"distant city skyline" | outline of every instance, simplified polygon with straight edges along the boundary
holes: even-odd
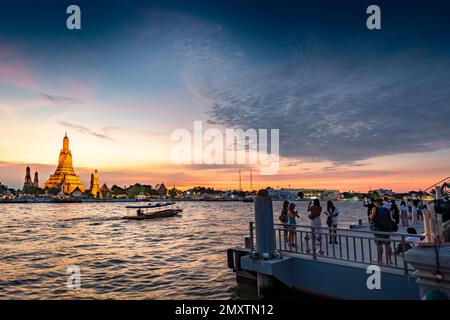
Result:
[[[14,188],[20,188],[24,185],[25,169],[29,163],[32,172],[38,171],[41,184],[54,172],[64,132],[70,136],[74,166],[84,185],[89,185],[91,171],[98,169],[101,183],[123,186],[138,182],[153,185],[163,182],[169,187],[187,188],[201,185],[224,189],[239,189],[239,169],[241,169],[243,189],[249,189],[250,166],[232,165],[176,165],[171,162],[171,133],[178,128],[192,129],[194,121],[201,120],[216,128],[259,128],[280,130],[280,169],[277,175],[263,176],[253,167],[253,189],[268,187],[322,188],[363,191],[384,187],[400,192],[423,189],[450,174],[450,56],[450,3],[424,3],[409,1],[378,1],[382,14],[382,30],[369,30],[365,27],[367,2],[310,1],[306,3],[282,1],[275,6],[267,1],[174,1],[97,2],[77,1],[82,11],[82,30],[68,31],[65,25],[67,1],[53,3],[32,0],[33,10],[24,10],[22,1],[3,4],[0,16],[0,182]]]

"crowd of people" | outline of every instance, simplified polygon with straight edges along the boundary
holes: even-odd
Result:
[[[423,211],[426,206],[422,200],[418,199],[407,199],[407,201],[402,200],[399,207],[394,199],[390,200],[386,197],[383,198],[380,198],[383,204],[383,207],[387,208],[390,212],[392,218],[398,226],[401,220],[402,227],[403,226],[409,227],[410,221],[414,225],[418,224],[423,218]],[[370,223],[370,216],[374,207],[376,202],[375,198],[371,198],[369,201],[365,200],[363,204],[367,209],[368,220]]]
[[[392,250],[390,238],[390,233],[398,231],[399,224],[407,228],[407,233],[412,236],[406,238],[407,245],[403,246],[397,246],[395,254],[404,252],[421,239],[417,234],[416,229],[409,226],[418,224],[420,220],[423,220],[423,211],[426,207],[423,201],[416,199],[410,199],[401,201],[399,206],[395,201],[385,197],[381,197],[376,199],[364,200],[363,206],[367,208],[368,220],[370,224],[370,228],[374,233],[377,250],[377,262],[383,263],[383,253],[385,253],[386,264],[392,264]],[[327,201],[325,211],[321,206],[319,199],[315,199],[308,204],[307,211],[312,229],[310,230],[317,232],[318,236],[311,232],[312,238],[306,235],[305,240],[316,244],[317,253],[323,254],[321,243],[322,239],[320,235],[322,230],[322,224],[321,217],[323,213],[326,217],[326,223],[329,233],[328,239],[330,244],[338,244],[337,237],[338,218],[339,212],[333,201]],[[296,227],[296,219],[301,217],[296,209],[296,204],[285,200],[279,218],[285,229],[284,236],[285,242],[291,247],[297,246]],[[306,251],[310,251],[309,247]]]
[[[324,212],[318,199],[315,199],[310,202],[307,208],[308,216],[311,222],[311,227],[313,227],[316,232],[320,232],[322,227],[321,215],[324,214],[326,217],[326,223],[329,229],[330,236],[329,241],[330,244],[336,244],[338,243],[336,235],[337,231],[339,211],[331,200],[327,202],[326,210]],[[296,204],[288,201],[284,201],[279,220],[283,223],[285,232],[284,233],[286,243],[290,246],[296,246],[297,239],[295,235],[296,224],[296,218],[300,217],[296,208]],[[320,243],[321,241],[320,233],[316,238],[315,236],[310,240],[319,242],[318,249],[317,248],[318,253],[323,254]],[[310,241],[309,236],[306,236],[305,240]]]

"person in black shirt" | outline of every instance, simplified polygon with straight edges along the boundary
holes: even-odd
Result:
[[[390,210],[383,206],[383,198],[378,198],[370,216],[370,220],[372,224],[371,228],[374,233],[375,238],[376,238],[375,242],[377,246],[377,260],[378,264],[382,264],[383,250],[383,246],[385,247],[386,259],[386,264],[392,264],[392,249],[390,245],[390,234],[393,230],[392,229],[392,223]],[[377,233],[377,231],[381,232],[383,233]]]
[[[392,218],[395,222],[398,225],[400,221],[400,214],[399,209],[395,201],[396,200],[391,200],[391,207],[390,211],[391,211]]]
[[[373,198],[371,198],[369,203],[365,198],[363,205],[364,207],[368,207],[367,208],[368,221],[370,222],[370,218],[369,218],[372,212],[372,210],[375,206],[375,199]]]

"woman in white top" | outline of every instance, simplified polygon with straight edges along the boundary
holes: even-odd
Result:
[[[319,249],[316,249],[319,254],[323,254],[324,253],[321,248],[321,234],[320,236],[321,228],[321,221],[320,217],[322,212],[322,207],[320,206],[320,202],[318,199],[314,199],[314,201],[309,203],[307,210],[310,213],[308,217],[311,219],[311,226],[313,231],[315,232],[319,232],[319,236],[315,235],[316,236],[312,239],[312,242],[317,241],[316,248],[318,245]],[[308,235],[305,237],[308,239]]]
[[[401,201],[400,208],[400,215],[402,223],[402,226],[406,226],[407,227],[409,226],[408,217],[408,208],[405,202],[406,201]]]

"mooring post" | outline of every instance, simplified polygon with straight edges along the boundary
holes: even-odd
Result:
[[[275,252],[275,233],[273,219],[273,213],[272,200],[268,195],[267,190],[260,190],[254,202],[256,235],[256,248],[255,248],[258,258],[264,260],[273,259]],[[258,272],[257,277],[258,297],[261,299],[265,297],[267,293],[269,293],[273,282],[271,276]]]
[[[256,251],[259,255],[260,258],[267,259],[271,259],[274,257],[275,249],[275,233],[273,219],[273,212],[272,201],[269,196],[264,194],[255,198],[254,204],[255,216],[256,238]]]

